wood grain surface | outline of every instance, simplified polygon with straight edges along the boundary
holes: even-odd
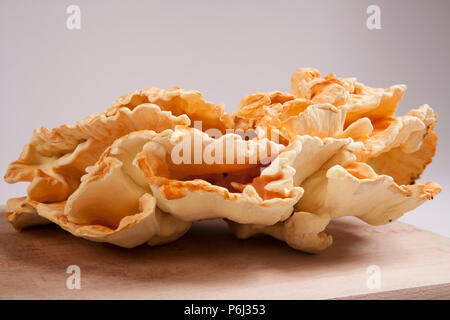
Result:
[[[379,227],[369,226],[355,219],[344,218],[334,221],[327,230],[334,236],[334,245],[319,255],[311,255],[296,251],[278,241],[268,237],[239,240],[229,233],[223,221],[207,221],[195,223],[190,231],[181,239],[171,244],[158,247],[141,246],[134,249],[123,249],[111,245],[90,242],[73,236],[54,225],[38,227],[20,232],[15,231],[2,217],[0,223],[0,299],[343,299],[450,299],[450,239],[398,222]],[[70,290],[66,288],[67,268],[71,265],[78,265],[81,271],[81,289]],[[380,289],[368,289],[366,284],[369,277],[367,267],[377,265],[381,269]]]

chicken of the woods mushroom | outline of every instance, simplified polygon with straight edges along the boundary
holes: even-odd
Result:
[[[175,88],[168,90],[153,88],[135,91],[119,98],[106,110],[70,125],[63,125],[51,130],[44,127],[35,130],[31,139],[18,158],[9,165],[5,177],[7,183],[30,181],[26,196],[7,200],[6,219],[18,230],[36,225],[54,223],[75,236],[93,241],[110,243],[128,248],[144,244],[159,245],[175,241],[186,233],[193,222],[205,219],[225,219],[231,232],[243,239],[259,234],[270,235],[301,251],[315,253],[332,245],[332,236],[326,233],[330,220],[345,216],[354,216],[372,225],[388,224],[438,194],[442,188],[434,182],[415,183],[435,154],[437,139],[434,129],[437,116],[426,103],[399,117],[394,113],[406,90],[406,85],[395,85],[385,89],[369,87],[352,78],[339,78],[333,74],[322,76],[318,70],[311,68],[300,68],[291,76],[291,92],[276,91],[252,94],[243,98],[234,113],[226,113],[223,105],[206,101],[200,92]]]

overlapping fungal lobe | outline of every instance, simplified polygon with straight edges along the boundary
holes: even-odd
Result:
[[[382,118],[377,120],[371,120],[366,117],[356,120],[345,128],[346,108],[338,108],[329,104],[310,106],[297,116],[292,117],[279,128],[289,140],[296,136],[306,134],[320,137],[351,138],[356,142],[361,142],[365,146],[358,154],[358,160],[365,162],[372,166],[377,173],[392,176],[399,184],[409,184],[418,179],[425,168],[431,161],[436,149],[437,139],[433,129],[437,117],[428,105],[424,105],[403,116]]]
[[[370,119],[375,119],[393,116],[397,106],[406,91],[406,85],[395,85],[386,89],[369,87],[359,82],[354,78],[339,78],[334,74],[328,74],[322,78],[318,70],[311,68],[299,68],[291,77],[292,92],[294,96],[310,100],[312,104],[325,103],[329,103],[337,107],[344,107],[347,111],[346,126],[360,118],[367,117]]]
[[[268,235],[281,241],[285,242],[291,247],[295,249],[310,253],[317,253],[326,249],[332,244],[332,237],[324,232],[326,227],[330,221],[330,216],[326,214],[322,215],[306,212],[294,212],[287,220],[270,226],[253,224],[239,224],[227,221],[230,231],[234,233],[239,239],[247,239],[256,235]]]
[[[63,218],[59,218],[56,222],[75,235],[85,237],[91,240],[109,242],[125,247],[133,247],[144,243],[159,244],[175,240],[183,235],[189,228],[191,224],[175,218],[156,207],[156,201],[152,194],[143,174],[134,162],[136,156],[142,149],[144,145],[157,134],[153,131],[136,131],[118,139],[108,148],[96,164],[88,169],[88,174],[83,177],[80,186],[69,198],[65,206]]]
[[[328,224],[331,217],[327,214],[319,215],[314,212],[302,212],[295,209],[293,213],[288,219],[269,226],[261,224],[241,224],[230,221],[227,221],[230,229],[238,238],[245,239],[258,234],[265,234],[286,242],[289,246],[302,251],[313,253],[323,250],[332,244],[332,238],[323,231]],[[354,155],[351,150],[361,146],[354,143],[350,138],[342,139],[313,137],[308,135],[299,136],[293,139],[285,149],[274,162],[282,161],[294,169],[294,173],[293,180],[294,186],[303,186],[308,179],[324,166],[330,163],[348,163],[349,159],[354,160]]]
[[[291,141],[307,135],[322,139],[351,139],[347,144],[303,179],[297,184],[304,189],[304,194],[295,207],[294,214],[287,220],[270,227],[256,224],[241,225],[229,222],[230,228],[238,237],[246,238],[256,234],[267,234],[286,242],[292,247],[309,252],[318,252],[331,244],[331,238],[323,232],[330,219],[348,215],[355,216],[373,225],[389,223],[441,192],[441,187],[433,182],[412,185],[431,160],[435,152],[437,139],[433,129],[437,117],[427,104],[398,117],[394,116],[395,110],[406,89],[403,85],[393,86],[387,89],[374,89],[357,82],[355,78],[339,79],[333,73],[321,78],[320,73],[313,68],[303,68],[296,71],[292,78],[292,95],[283,101],[274,102],[267,98],[273,93],[251,95],[243,99],[235,116],[252,119],[244,122],[241,118],[238,123],[249,123],[258,130],[258,125],[270,127],[286,141]],[[304,228],[289,222],[299,216],[305,225],[310,220],[316,222],[316,228]],[[300,107],[289,108],[295,100]]]
[[[8,220],[16,229],[20,230],[24,228],[37,225],[46,224],[53,222],[73,235],[79,237],[92,241],[109,243],[126,248],[131,248],[145,243],[152,246],[168,243],[176,240],[182,236],[188,231],[190,224],[175,218],[170,215],[163,212],[155,206],[155,199],[148,193],[142,196],[139,200],[139,207],[138,212],[124,217],[116,227],[107,226],[98,223],[86,224],[78,224],[69,220],[68,216],[64,214],[66,206],[66,201],[51,203],[41,203],[25,198],[27,197],[11,199],[8,202],[8,210],[6,214]]]
[[[150,129],[159,132],[177,125],[190,125],[190,120],[186,115],[174,116],[169,112],[163,111],[156,105],[146,103],[133,108],[123,107],[118,108],[113,112],[96,114],[77,122],[75,126],[63,125],[50,131],[45,127],[35,130],[30,142],[25,146],[19,159],[10,164],[5,176],[5,182],[12,183],[23,181],[31,182],[28,188],[28,199],[40,202],[56,202],[65,200],[77,188],[86,167],[94,164],[99,157],[108,146],[118,138],[128,133],[138,130]]]
[[[260,93],[247,96],[241,102],[234,114],[235,122],[238,128],[242,128],[246,130],[254,129],[258,135],[270,138],[284,144],[288,144],[290,140],[299,135],[310,135],[323,138],[327,137],[342,138],[348,137],[357,138],[371,133],[373,129],[370,118],[362,118],[345,127],[347,112],[347,108],[340,106],[336,106],[327,102],[313,103],[311,99],[297,98],[291,94],[279,92],[272,92],[270,93]],[[258,134],[261,130],[264,134]]]
[[[276,127],[279,122],[292,115],[296,115],[305,110],[310,103],[307,99],[297,99],[294,95],[279,91],[273,91],[268,93],[258,93],[249,95],[243,98],[240,102],[237,109],[233,114],[236,129],[237,128],[241,128],[246,130],[251,129],[264,124],[268,124]]]
[[[423,105],[417,109],[412,110],[404,116],[390,118],[374,123],[374,129],[373,134],[369,135],[364,142],[366,147],[360,158],[372,167],[377,173],[391,176],[398,184],[409,184],[413,183],[418,179],[425,168],[431,161],[436,151],[437,137],[434,131],[434,127],[437,117],[431,108],[427,105]]]
[[[192,124],[196,121],[201,121],[203,130],[212,129],[217,129],[224,133],[228,129],[234,128],[234,122],[232,117],[224,111],[224,104],[217,105],[211,102],[204,100],[203,96],[199,91],[189,90],[184,90],[176,87],[170,90],[166,90],[155,88],[150,88],[138,90],[127,94],[114,101],[110,107],[106,112],[107,115],[116,113],[118,109],[125,107],[132,109],[141,104],[148,103],[158,105],[164,111],[168,111],[174,116],[188,116]]]
[[[299,68],[292,77],[292,94],[295,98],[285,99],[282,105],[265,102],[259,104],[264,111],[265,117],[269,114],[276,114],[275,118],[280,121],[262,121],[267,126],[272,126],[284,139],[289,140],[298,135],[311,135],[321,137],[350,138],[363,143],[365,147],[357,159],[371,165],[377,173],[392,176],[399,184],[408,184],[414,182],[420,175],[434,155],[437,141],[437,137],[433,131],[437,116],[428,105],[424,105],[401,116],[394,116],[397,105],[402,98],[407,86],[401,85],[396,85],[386,89],[371,88],[360,83],[354,78],[337,78],[333,73],[322,78],[319,71],[311,68]],[[288,104],[299,100],[304,102],[303,107],[290,109]]]
[[[357,161],[357,157],[364,149],[364,145],[357,142],[351,142],[346,144],[325,161],[321,163],[321,167],[299,182],[304,192],[302,198],[297,202],[293,215],[288,219],[273,226],[228,224],[237,237],[244,239],[259,234],[265,234],[286,242],[290,247],[307,252],[315,253],[323,250],[332,244],[331,235],[326,235],[326,227],[331,220],[344,216],[354,216],[372,225],[379,225],[391,222],[435,196],[441,191],[441,187],[432,181],[424,184],[405,185],[397,184],[391,176],[377,174],[368,164]]]
[[[95,165],[87,169],[88,173],[83,177],[80,185],[77,189],[66,201],[50,203],[41,203],[24,198],[12,200],[12,203],[8,203],[10,215],[19,216],[26,208],[27,219],[31,222],[31,215],[36,220],[44,218],[57,224],[74,235],[90,240],[100,242],[106,242],[129,248],[145,243],[155,245],[173,241],[182,236],[189,228],[191,223],[177,219],[157,208],[156,202],[142,173],[133,163],[135,157],[142,149],[143,145],[157,134],[153,131],[137,131],[122,137],[115,141],[102,155]],[[14,223],[18,228],[22,226],[18,220]]]
[[[27,197],[23,197],[19,198],[14,198],[8,199],[7,204],[7,209],[5,213],[5,216],[8,222],[17,230],[21,230],[29,227],[48,224],[52,222],[44,217],[43,217],[38,214],[35,208],[37,206],[38,202],[27,199]]]
[[[83,120],[77,122],[74,126],[63,125],[50,131],[45,127],[35,130],[30,142],[25,146],[19,159],[10,164],[5,177],[5,182],[12,183],[23,181],[31,182],[28,191],[28,198],[40,202],[52,202],[65,200],[77,187],[86,167],[93,164],[107,147],[114,141],[124,135],[137,130],[153,130],[157,132],[173,128],[177,125],[192,125],[191,120],[200,120],[205,130],[209,128],[216,128],[223,131],[234,126],[231,117],[224,113],[224,105],[215,105],[204,100],[202,94],[197,91],[187,91],[177,88],[170,90],[165,90],[154,88],[150,88],[127,94],[114,102],[107,110],[98,114],[94,114]]]
[[[318,172],[306,180],[303,186],[305,194],[302,200],[296,204],[296,210],[301,210],[323,214],[328,214],[332,218],[338,218],[344,216],[355,216],[368,223],[374,225],[386,224],[395,220],[405,213],[415,208],[427,200],[431,199],[441,191],[441,187],[432,181],[424,184],[404,185],[397,184],[392,177],[385,175],[378,175],[369,165],[359,162],[353,162],[344,166],[336,165]]]
[[[293,185],[295,171],[288,162],[280,159],[284,147],[267,139],[255,140],[244,140],[240,135],[229,133],[216,139],[194,128],[178,127],[174,130],[167,130],[157,135],[143,147],[143,150],[136,159],[137,166],[144,172],[153,194],[157,201],[158,207],[178,218],[187,221],[194,221],[204,219],[223,218],[242,223],[259,223],[269,225],[287,219],[292,212],[294,206],[302,194],[302,189]]]
[[[258,93],[247,96],[242,99],[237,109],[233,114],[234,121],[236,130],[255,130],[258,137],[266,137],[272,140],[277,141],[286,145],[292,137],[281,129],[285,121],[302,113],[311,103],[308,99],[297,98],[293,95],[288,93],[277,91],[267,93]]]

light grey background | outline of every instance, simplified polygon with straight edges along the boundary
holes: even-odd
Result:
[[[1,1],[1,92],[0,134],[1,140],[0,169],[4,173],[9,162],[16,159],[35,128],[44,125],[50,128],[66,123],[71,123],[104,109],[117,97],[132,90],[153,86],[164,88],[179,87],[202,91],[208,100],[216,103],[225,102],[227,111],[233,111],[242,97],[253,92],[290,89],[290,76],[299,66],[317,67],[323,74],[333,72],[342,77],[354,76],[367,85],[382,87],[403,83],[408,84],[408,91],[398,110],[398,115],[427,102],[440,115],[436,130],[439,137],[438,151],[432,163],[424,173],[422,181],[435,180],[445,188],[438,197],[403,217],[402,220],[450,237],[449,156],[450,111],[449,106],[450,63],[449,54],[450,1],[384,1],[379,0],[329,1],[135,1],[33,1]],[[366,10],[369,4],[380,5],[382,29],[371,31],[366,28]],[[81,30],[70,31],[66,27],[66,9],[71,3],[81,7]],[[0,185],[0,204],[12,197],[25,195],[26,183],[8,185],[2,181]]]

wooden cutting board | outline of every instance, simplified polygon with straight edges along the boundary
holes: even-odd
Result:
[[[235,238],[228,231],[223,221],[207,221],[195,223],[189,233],[175,243],[158,247],[143,246],[133,249],[123,249],[111,245],[90,242],[73,236],[54,225],[38,227],[20,232],[16,231],[0,216],[0,299],[333,299],[340,298],[363,299],[384,298],[421,299],[450,299],[450,239],[398,222],[379,227],[369,226],[353,218],[344,218],[334,221],[327,230],[334,236],[334,245],[321,254],[313,255],[301,253],[274,239],[263,237],[243,241]],[[65,273],[70,265],[78,265],[81,272],[81,289],[68,289],[66,283],[71,274]]]

